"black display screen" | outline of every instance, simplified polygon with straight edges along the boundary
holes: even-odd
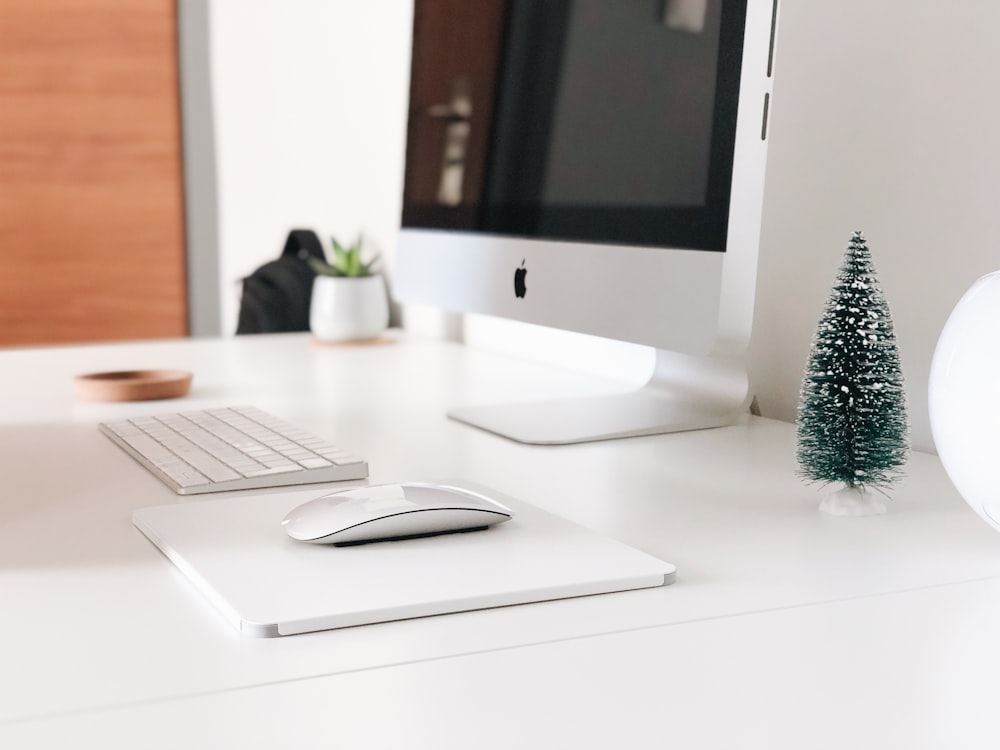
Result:
[[[441,47],[464,34],[460,12],[426,21],[419,7],[448,5],[444,0],[422,0],[416,8],[403,222],[406,227],[462,230],[523,237],[725,251],[746,3],[715,0],[498,0],[492,17],[495,28],[473,30],[466,46],[478,60],[464,63],[454,44],[443,57]]]

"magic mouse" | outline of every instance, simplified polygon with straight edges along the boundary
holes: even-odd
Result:
[[[291,510],[281,522],[288,536],[298,541],[341,546],[388,540],[396,540],[483,529],[510,519],[514,512],[498,502],[472,491],[452,486],[414,483],[357,488],[331,493],[307,502]]]

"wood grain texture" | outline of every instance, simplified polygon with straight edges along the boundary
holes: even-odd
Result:
[[[175,9],[174,0],[4,0],[0,5],[0,346],[173,337],[187,334]]]

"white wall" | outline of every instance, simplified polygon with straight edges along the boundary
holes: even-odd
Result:
[[[215,141],[219,198],[218,219],[222,332],[235,332],[241,278],[280,253],[289,229],[314,228],[327,245],[331,234],[346,243],[363,233],[366,249],[391,256],[400,213],[412,11],[410,0],[210,0],[211,72],[215,103]]]
[[[975,278],[1000,266],[1000,47],[997,43],[1000,4],[983,0],[830,0],[803,2],[785,0],[782,5],[751,368],[763,412],[787,420],[794,419],[799,383],[813,332],[853,229],[864,230],[893,315],[907,388],[915,446],[932,448],[926,403],[929,366],[937,338],[954,304]]]
[[[792,421],[810,339],[853,229],[864,230],[893,313],[908,391],[916,447],[932,448],[926,405],[927,374],[936,339],[952,307],[974,279],[1000,265],[1000,62],[995,36],[1000,24],[1000,4],[984,0],[782,0],[751,372],[763,414]],[[211,0],[213,78],[220,201],[220,236],[223,331],[235,329],[237,279],[278,252],[286,230],[297,224],[348,238],[363,230],[374,246],[390,256],[399,217],[411,10],[409,0]],[[602,374],[630,382],[641,382],[651,361],[644,349],[545,332],[527,337],[533,356],[597,369]],[[466,333],[473,343],[519,352],[530,328],[473,318]]]

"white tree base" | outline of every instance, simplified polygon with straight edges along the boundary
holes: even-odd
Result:
[[[827,492],[820,504],[819,509],[827,514],[839,516],[868,516],[884,514],[887,510],[887,506],[882,497],[859,486],[846,486],[838,490]]]

